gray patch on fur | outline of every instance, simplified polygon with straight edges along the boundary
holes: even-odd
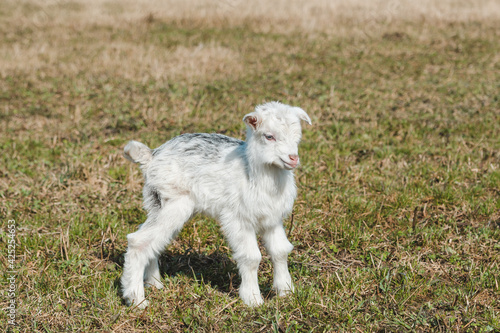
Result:
[[[156,188],[151,188],[149,193],[152,199],[153,207],[157,208],[161,208],[161,204],[162,202],[160,194]]]
[[[244,141],[226,136],[221,134],[194,133],[192,134],[183,134],[172,139],[163,145],[153,150],[153,156],[159,155],[165,149],[170,149],[175,150],[184,155],[191,156],[195,155],[202,156],[205,158],[211,158],[219,156],[222,149],[233,146],[236,147],[246,144]]]

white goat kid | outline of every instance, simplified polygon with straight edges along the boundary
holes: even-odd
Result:
[[[148,304],[144,297],[144,284],[162,288],[158,262],[159,255],[192,216],[197,213],[204,213],[218,220],[232,250],[242,280],[239,290],[240,297],[247,305],[254,306],[263,303],[258,284],[257,272],[261,257],[256,234],[260,234],[274,266],[274,288],[280,297],[294,290],[288,269],[287,258],[294,246],[287,240],[282,220],[291,213],[296,194],[293,170],[299,165],[298,147],[301,137],[301,118],[311,125],[311,120],[304,110],[276,102],[256,106],[255,111],[242,118],[247,125],[247,142],[217,134],[183,134],[152,150],[140,142],[130,141],[123,150],[127,159],[140,164],[146,181],[143,190],[144,206],[148,213],[147,219],[137,232],[127,235],[128,245],[122,278],[123,296],[128,304],[144,308]]]

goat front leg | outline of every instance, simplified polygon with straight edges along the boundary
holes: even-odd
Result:
[[[264,231],[262,237],[267,251],[271,258],[274,268],[274,279],[273,286],[278,296],[284,296],[294,291],[294,288],[288,268],[287,260],[289,253],[293,250],[293,245],[288,240],[282,224],[280,224]]]
[[[258,283],[258,269],[261,259],[261,254],[259,249],[255,231],[252,229],[245,226],[238,227],[234,223],[230,229],[223,223],[223,227],[227,236],[229,244],[233,251],[233,257],[237,264],[242,282],[239,289],[239,294],[244,303],[250,306],[257,306],[263,303],[263,302]]]

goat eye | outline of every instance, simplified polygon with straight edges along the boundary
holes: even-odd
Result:
[[[270,141],[275,141],[275,137],[272,135],[268,134],[264,134],[265,138]]]

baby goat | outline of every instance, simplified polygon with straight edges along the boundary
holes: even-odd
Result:
[[[296,194],[293,170],[299,165],[298,147],[301,137],[301,118],[311,125],[311,120],[304,110],[275,102],[270,102],[256,107],[254,112],[247,114],[243,119],[247,126],[247,142],[218,134],[183,134],[152,150],[143,144],[136,141],[129,142],[124,149],[125,158],[140,164],[145,180],[143,191],[144,207],[148,213],[145,223],[135,232],[127,236],[128,244],[122,279],[123,296],[127,303],[143,308],[148,304],[144,297],[144,284],[162,288],[158,262],[159,255],[192,216],[197,213],[204,213],[218,220],[232,250],[242,280],[239,290],[240,297],[246,305],[255,306],[263,302],[259,289],[257,271],[261,258],[256,233],[260,234],[274,266],[274,288],[280,297],[294,290],[288,269],[287,258],[294,246],[287,240],[282,220],[291,213]]]

